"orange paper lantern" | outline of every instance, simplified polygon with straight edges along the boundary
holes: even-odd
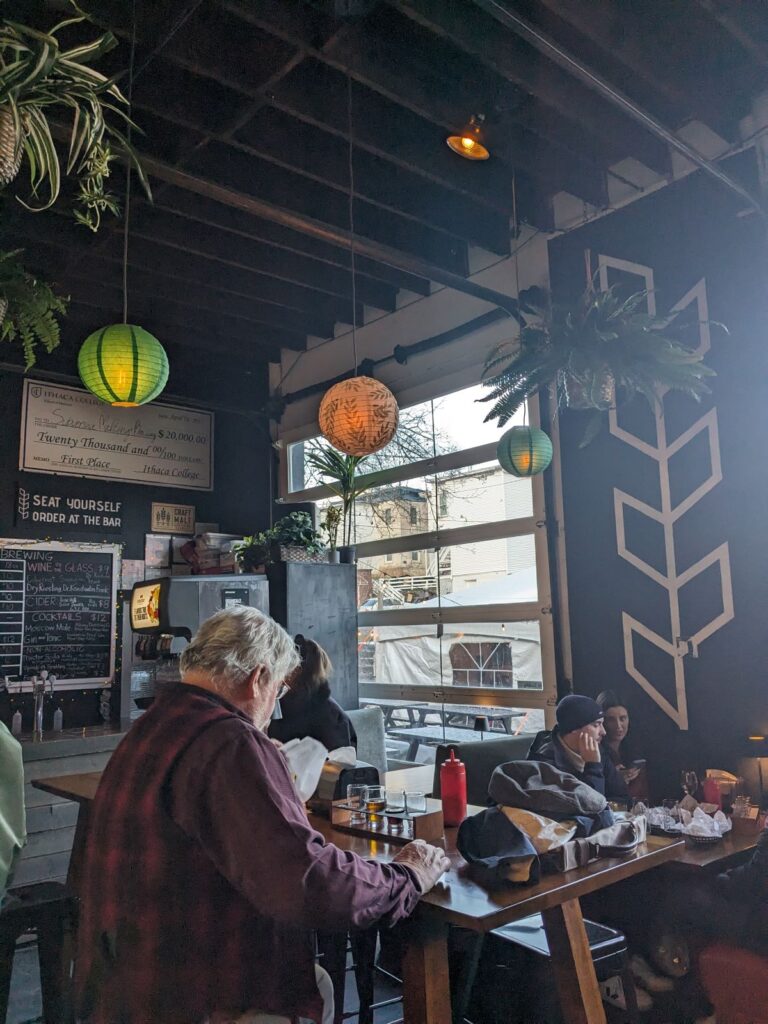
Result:
[[[337,449],[348,455],[362,457],[378,451],[386,446],[395,434],[399,420],[399,411],[395,397],[383,383],[366,376],[358,376],[337,383],[327,391],[321,402],[319,412],[319,424],[322,435]]]

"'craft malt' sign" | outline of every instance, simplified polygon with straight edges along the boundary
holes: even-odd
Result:
[[[19,468],[26,471],[134,482],[193,490],[210,491],[213,487],[213,413],[158,403],[136,408],[115,408],[107,406],[84,390],[25,379],[23,394]]]
[[[50,488],[18,485],[15,509],[15,525],[38,527],[52,534],[58,531],[108,534],[122,532],[122,502],[101,497],[76,497],[63,495]]]

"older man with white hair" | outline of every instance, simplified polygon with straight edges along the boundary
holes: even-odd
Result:
[[[253,608],[239,607],[222,611],[205,622],[181,658],[182,683],[164,691],[126,736],[108,763],[92,806],[81,894],[82,905],[77,970],[78,1017],[88,1024],[188,1024],[260,1021],[262,1014],[308,1018],[321,1024],[333,1020],[333,1001],[327,977],[315,970],[310,930],[343,930],[397,922],[412,912],[421,893],[431,888],[447,865],[444,852],[421,842],[407,845],[390,865],[368,861],[330,845],[311,827],[282,755],[264,732],[284,681],[299,663],[293,641],[279,625]]]

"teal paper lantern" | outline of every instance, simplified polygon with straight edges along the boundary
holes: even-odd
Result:
[[[138,326],[121,323],[105,327],[91,334],[82,344],[78,358],[78,370],[83,385],[101,401],[117,407],[135,407],[151,402],[162,392],[167,382],[169,371],[167,355],[161,343],[151,334]]]
[[[550,464],[553,454],[552,442],[548,435],[536,426],[513,426],[501,438],[497,447],[497,457],[500,464],[505,471],[517,477],[531,477],[544,471]]]

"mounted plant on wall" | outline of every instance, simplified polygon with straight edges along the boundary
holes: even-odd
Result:
[[[692,325],[677,313],[658,317],[647,312],[648,291],[642,290],[627,297],[618,284],[598,292],[593,281],[573,308],[551,303],[547,292],[537,287],[520,292],[520,329],[518,338],[494,348],[486,362],[484,384],[490,392],[479,401],[494,403],[485,421],[496,419],[501,428],[527,400],[551,384],[557,388],[558,408],[592,410],[594,414],[585,431],[581,446],[588,444],[599,431],[604,411],[641,394],[655,410],[660,389],[678,390],[698,400],[710,391],[706,380],[715,374],[683,339]]]
[[[58,346],[60,339],[60,327],[56,317],[66,315],[66,299],[55,294],[49,285],[27,272],[17,258],[19,251],[0,253],[0,341],[21,342],[25,360],[25,369],[29,370],[36,362],[36,345],[41,344],[49,353]]]
[[[352,534],[354,515],[354,503],[357,497],[374,485],[370,483],[362,483],[356,475],[360,467],[366,460],[367,456],[354,456],[344,454],[331,447],[316,446],[307,453],[306,458],[307,465],[317,471],[323,479],[323,483],[341,500],[342,528],[342,548],[340,552],[342,561],[353,561]]]
[[[62,170],[54,139],[56,120],[72,119],[64,174],[78,178],[74,217],[95,232],[104,212],[119,214],[117,199],[106,189],[111,164],[119,156],[126,156],[137,171],[148,196],[150,189],[135,151],[123,131],[135,127],[128,116],[128,102],[114,82],[90,65],[118,45],[115,36],[108,31],[89,43],[64,50],[58,36],[65,29],[87,20],[73,3],[76,16],[56,24],[47,34],[6,19],[0,23],[0,188],[7,188],[16,178],[24,163],[28,167],[31,190],[30,201],[20,200],[28,209],[45,210],[56,202],[60,194]]]

